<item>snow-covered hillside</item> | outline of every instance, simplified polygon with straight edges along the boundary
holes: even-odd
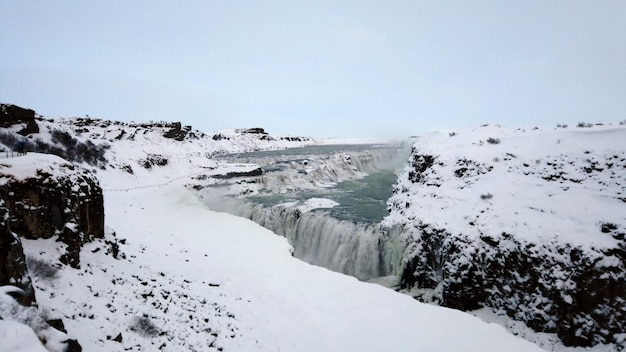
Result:
[[[2,319],[14,318],[25,324],[62,317],[69,336],[78,340],[85,350],[118,351],[309,351],[332,350],[352,351],[411,350],[448,351],[536,351],[538,347],[506,332],[500,325],[488,324],[462,312],[420,303],[405,295],[301,262],[291,256],[292,250],[287,241],[247,220],[209,210],[186,185],[200,174],[216,175],[254,169],[254,165],[226,165],[211,158],[215,153],[301,145],[313,141],[268,139],[264,134],[235,132],[230,139],[204,135],[164,138],[175,127],[141,126],[98,121],[78,124],[74,121],[39,121],[40,132],[30,136],[29,142],[39,140],[73,153],[84,147],[81,165],[93,171],[104,189],[106,234],[82,246],[80,267],[74,268],[58,263],[65,246],[55,239],[22,240],[26,258],[37,258],[44,270],[31,270],[39,308],[34,310],[6,304],[13,313],[0,312]],[[28,328],[4,319],[0,325],[0,351],[41,350]],[[46,347],[50,350],[61,350],[63,336],[38,335],[49,338]],[[35,154],[43,170],[59,158]],[[10,158],[0,161],[20,175],[18,159]]]
[[[434,132],[421,137],[414,145],[411,159],[395,187],[395,193],[389,202],[391,213],[383,223],[397,238],[387,239],[395,244],[403,242],[405,250],[395,260],[403,289],[424,300],[434,300],[443,305],[468,310],[486,306],[524,322],[538,331],[556,332],[565,344],[586,345],[606,343],[626,344],[626,192],[626,126],[594,126],[590,128],[558,128],[554,130],[513,130],[490,125],[472,130],[453,132]]]
[[[463,350],[468,351],[510,350],[531,351],[539,348],[505,332],[501,326],[485,323],[464,313],[419,303],[407,296],[317,267],[311,266],[291,257],[289,246],[285,240],[251,222],[225,214],[209,211],[181,182],[157,189],[140,189],[127,192],[109,192],[106,196],[107,222],[127,244],[120,247],[127,259],[115,259],[96,249],[103,247],[98,242],[84,248],[82,270],[63,269],[58,278],[51,282],[36,279],[40,304],[65,318],[67,328],[87,350],[155,350],[162,346],[168,351],[300,351],[345,350],[351,351],[412,350],[417,347],[435,351]],[[57,244],[53,241],[28,241],[25,245],[27,254],[54,259]],[[122,337],[121,343],[112,340],[120,333]]]

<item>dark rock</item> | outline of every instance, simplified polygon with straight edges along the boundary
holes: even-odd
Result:
[[[82,351],[82,347],[78,342],[77,340],[73,339],[69,339],[65,341],[64,341],[67,345],[65,352],[80,352]]]
[[[23,136],[39,132],[39,127],[35,120],[35,112],[34,110],[22,108],[18,106],[10,104],[0,104],[0,127],[9,127],[18,124],[26,124],[26,126],[17,133]]]
[[[285,137],[281,137],[278,139],[292,142],[303,142],[310,141],[311,139],[307,137],[299,137],[283,136]]]
[[[609,233],[614,230],[617,230],[617,225],[610,223],[603,223],[601,226],[601,232],[604,233]]]
[[[268,133],[262,128],[248,128],[246,129],[237,129],[236,131],[237,133],[248,134],[258,134],[267,135]]]
[[[212,139],[216,141],[221,140],[230,140],[230,138],[221,134],[220,135],[219,133],[214,135],[213,134]]]
[[[131,166],[127,164],[124,164],[120,166],[120,169],[130,174],[134,174],[134,172]]]
[[[263,175],[263,170],[259,167],[249,171],[239,172],[230,172],[226,174],[220,174],[212,176],[213,178],[220,179],[229,179],[237,177],[250,177],[259,176]]]
[[[63,332],[67,334],[67,330],[66,330],[63,322],[62,319],[52,319],[45,322],[49,323],[47,324],[59,331]]]
[[[480,236],[480,239],[484,241],[486,243],[494,247],[498,246],[499,242],[491,237],[487,236]]]
[[[459,178],[463,177],[466,171],[467,173],[468,168],[464,167],[462,168],[456,169],[454,172],[455,176]]]
[[[113,337],[113,341],[120,342],[120,344],[123,340],[122,333],[119,333],[114,339]]]
[[[432,167],[434,163],[436,158],[430,155],[414,154],[411,160],[411,165],[415,170],[410,171],[408,175],[409,179],[412,183],[416,183],[420,182],[424,180],[424,174],[428,169]]]
[[[183,141],[191,129],[191,126],[186,126],[183,128],[180,122],[174,122],[170,124],[171,129],[164,134],[163,136],[166,138],[174,139],[177,141]]]
[[[20,304],[28,306],[36,301],[35,294],[31,279],[28,273],[22,246],[20,239],[15,233],[11,232],[7,223],[0,220],[0,286],[7,285],[12,285],[20,288],[24,292],[18,292],[13,296]],[[0,219],[4,218],[7,213],[5,207],[0,207]]]
[[[30,109],[26,109],[15,105],[9,104],[0,104],[0,127],[9,127],[19,123],[27,123],[31,122],[35,123],[35,111]]]
[[[148,154],[146,158],[142,160],[139,161],[139,164],[143,167],[149,170],[154,166],[164,166],[168,164],[168,159],[163,156],[164,155],[158,154]]]
[[[39,133],[40,131],[38,124],[34,121],[31,121],[27,122],[25,127],[19,131],[17,133],[23,136],[26,136],[35,133]]]
[[[35,175],[16,181],[10,174],[11,168],[0,171],[0,175],[8,179],[6,183],[0,186],[0,194],[6,213],[4,227],[14,233],[27,239],[49,238],[58,233],[60,240],[68,245],[66,253],[62,256],[61,261],[78,268],[80,247],[85,243],[104,236],[104,207],[102,190],[96,178],[88,171],[67,163],[52,163],[48,165],[42,165]]]
[[[414,248],[422,248],[405,262],[401,277],[401,287],[433,288],[442,287],[440,303],[444,306],[462,310],[472,310],[485,306],[504,311],[514,319],[521,320],[536,331],[556,333],[564,344],[570,346],[590,346],[600,343],[617,343],[615,336],[626,330],[626,281],[625,277],[626,251],[618,249],[597,253],[563,244],[554,243],[543,245],[527,243],[511,234],[484,235],[477,239],[471,239],[462,234],[452,235],[444,229],[437,229],[421,223],[416,229]],[[601,258],[606,258],[600,266]]]

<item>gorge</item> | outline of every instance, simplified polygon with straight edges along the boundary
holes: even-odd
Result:
[[[368,309],[348,310],[355,298],[335,287],[357,287],[366,307],[379,288],[394,307],[393,319],[378,328],[389,332],[405,350],[404,340],[394,333],[409,325],[426,327],[421,310],[432,306],[401,300],[395,292],[306,265],[291,257],[372,283],[378,283],[424,302],[466,311],[481,310],[522,323],[543,334],[531,338],[511,322],[511,331],[549,350],[567,351],[567,346],[591,346],[599,351],[624,348],[624,259],[626,140],[623,126],[597,126],[571,129],[519,130],[490,126],[460,131],[433,132],[401,143],[329,141],[298,137],[273,138],[259,128],[202,133],[174,123],[132,124],[79,118],[54,120],[36,119],[39,133],[25,137],[42,152],[1,162],[6,165],[35,159],[31,174],[39,175],[41,185],[21,196],[7,181],[2,201],[13,214],[11,229],[20,233],[2,239],[2,246],[16,253],[13,267],[22,270],[11,283],[29,287],[29,278],[24,275],[24,257],[42,257],[61,273],[54,281],[34,276],[38,304],[64,317],[70,336],[95,349],[170,344],[199,349],[210,335],[212,347],[252,345],[263,335],[267,314],[279,321],[285,317],[282,306],[300,312],[301,324],[318,314],[317,307],[343,299],[339,308],[374,325],[379,316],[366,314]],[[44,222],[14,216],[26,205],[54,225],[39,238],[30,234]],[[25,126],[18,124],[2,130],[3,147],[9,149]],[[48,189],[53,196],[38,193],[51,171],[69,183]],[[346,343],[378,344],[356,332]],[[64,243],[64,232],[74,229],[80,242]],[[20,176],[15,167],[3,166],[8,181]],[[141,322],[151,322],[157,328],[139,334]],[[292,299],[295,293],[316,304],[302,305]],[[296,339],[310,337],[290,322]],[[73,194],[67,201],[55,189],[64,187]],[[95,325],[108,326],[108,335],[93,331]],[[24,254],[14,248],[14,237],[22,242]],[[42,154],[55,151],[72,162]],[[120,325],[130,329],[121,340]],[[276,339],[263,342],[273,350]],[[482,329],[482,323],[475,321],[470,326]],[[272,231],[265,232],[247,218]],[[33,201],[46,198],[48,206]],[[308,340],[310,349],[321,344]],[[315,286],[308,282],[319,274]],[[186,315],[190,306],[197,313]]]
[[[214,208],[247,218],[287,238],[294,249],[294,256],[307,262],[368,281],[378,282],[424,301],[467,311],[487,307],[495,312],[524,322],[535,331],[556,333],[565,345],[588,346],[607,343],[622,344],[626,307],[624,266],[626,262],[624,190],[626,165],[622,147],[614,143],[602,144],[603,139],[620,140],[624,128],[596,128],[590,131],[528,131],[504,129],[497,126],[485,126],[462,134],[433,133],[416,140],[407,165],[389,173],[391,163],[376,163],[392,156],[371,157],[385,149],[363,151],[372,146],[360,146],[360,152],[328,148],[321,155],[316,147],[310,155],[305,149],[288,154],[273,152],[246,154],[224,157],[231,162],[259,164],[264,171],[261,177],[235,179],[228,191],[219,190],[231,198],[210,205]],[[346,188],[359,189],[390,214],[373,211],[357,191],[344,193]],[[386,176],[386,181],[377,184],[388,191],[382,192],[372,184]]]

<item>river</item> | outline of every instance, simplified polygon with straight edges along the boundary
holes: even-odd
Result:
[[[248,218],[288,239],[294,250],[294,256],[304,261],[365,280],[393,274],[396,254],[389,257],[388,244],[378,224],[388,214],[386,202],[391,196],[397,174],[405,164],[409,154],[407,145],[379,144],[363,145],[324,145],[273,151],[233,154],[220,157],[222,161],[260,165],[264,175],[241,180],[233,180],[230,201],[222,200],[209,204],[212,208]]]

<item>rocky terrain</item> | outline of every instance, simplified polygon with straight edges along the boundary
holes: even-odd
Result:
[[[7,342],[0,349],[66,351],[85,350],[218,350],[408,350],[418,342],[434,351],[536,350],[540,348],[505,333],[501,328],[456,311],[421,304],[395,292],[292,259],[294,250],[286,240],[245,220],[208,210],[191,189],[241,183],[240,190],[253,189],[247,178],[269,179],[260,165],[242,159],[234,164],[215,158],[218,154],[298,147],[323,142],[301,137],[272,137],[260,127],[204,133],[175,122],[126,123],[87,118],[44,119],[30,110],[2,105],[5,120],[0,131],[0,192],[1,196],[0,263],[0,338]],[[624,349],[626,312],[625,258],[626,206],[626,127],[585,125],[581,127],[523,131],[488,125],[474,130],[432,133],[417,139],[406,167],[399,177],[381,232],[371,233],[380,271],[398,278],[398,290],[420,300],[463,310],[483,309],[521,321],[537,331],[556,334],[565,346],[593,346],[593,351]],[[352,167],[361,160],[340,161]],[[416,342],[405,337],[417,331]]]
[[[76,350],[80,346],[75,342],[62,334],[66,333],[61,319],[44,319],[36,308],[36,291],[31,279],[31,273],[53,275],[58,269],[54,264],[37,258],[36,256],[25,257],[22,243],[24,239],[45,239],[54,238],[63,245],[57,258],[59,265],[64,264],[74,268],[80,268],[80,253],[84,244],[104,236],[104,209],[102,189],[93,174],[58,157],[36,154],[32,154],[3,160],[0,164],[0,286],[10,285],[15,289],[3,292],[17,294],[17,301],[25,308],[21,308],[5,297],[2,301],[3,308],[0,314],[4,320],[9,310],[8,316],[17,316],[21,322],[42,320],[32,327],[42,340],[52,339],[50,348],[59,349],[52,344],[65,345],[64,350]],[[51,329],[55,330],[55,338],[50,339]]]
[[[49,351],[80,351],[80,345],[68,336],[63,321],[76,317],[59,314],[53,306],[43,310],[38,307],[37,297],[48,298],[64,294],[49,283],[63,281],[58,274],[66,266],[81,271],[81,252],[85,255],[85,244],[92,243],[89,251],[114,261],[125,259],[125,255],[119,248],[126,240],[118,240],[112,231],[106,231],[103,190],[96,175],[100,171],[110,169],[114,174],[137,179],[135,184],[126,183],[126,191],[141,183],[141,177],[171,163],[180,168],[179,161],[197,161],[195,172],[203,171],[210,174],[215,169],[215,178],[237,172],[228,167],[222,171],[209,157],[226,151],[237,152],[273,148],[310,143],[311,139],[296,137],[274,138],[259,128],[223,131],[208,135],[177,123],[160,122],[139,124],[114,122],[87,118],[61,119],[44,119],[31,110],[8,104],[0,104],[0,147],[3,151],[0,162],[0,286],[4,287],[0,295],[0,322],[5,324],[9,321],[27,324],[30,328],[12,327],[17,334],[32,334],[31,328]],[[176,285],[166,290],[161,284],[161,298],[175,294],[181,300],[188,294],[180,293]],[[175,154],[165,152],[158,143],[170,140],[181,147]],[[151,333],[146,318],[138,317],[135,324]],[[161,178],[151,178],[162,184],[172,180],[170,175],[162,173]],[[237,169],[252,174],[256,168],[240,165]],[[1,348],[30,350],[27,345],[12,346],[5,345]],[[121,342],[120,335],[107,337],[117,344]],[[92,273],[92,263],[86,263],[87,271]],[[73,279],[64,285],[72,288]],[[125,151],[141,149],[138,154]],[[222,308],[211,306],[221,314]],[[115,312],[115,305],[111,305],[111,313]],[[135,275],[126,279],[135,281]],[[24,241],[30,243],[25,250]]]
[[[24,121],[8,125],[1,130],[3,197],[5,216],[0,250],[12,259],[0,266],[6,285],[0,287],[0,351],[75,351],[84,350],[125,351],[169,350],[174,351],[233,351],[408,350],[416,342],[405,338],[419,330],[418,342],[434,351],[463,350],[470,351],[540,351],[538,347],[509,334],[500,327],[456,311],[420,304],[405,295],[301,262],[292,257],[293,250],[286,240],[244,219],[209,210],[192,189],[201,179],[204,186],[237,179],[243,175],[258,174],[259,164],[229,164],[212,158],[215,154],[303,146],[317,141],[296,137],[273,138],[259,128],[202,133],[175,123],[130,124],[84,118],[68,119],[35,119],[39,132],[22,135]],[[28,296],[30,291],[37,299],[21,306],[13,296]],[[26,148],[16,154],[17,143]],[[453,333],[454,339],[441,337]]]
[[[556,333],[565,345],[588,346],[607,343],[625,347],[626,340],[626,126],[592,126],[585,123],[584,127],[525,131],[486,126],[471,131],[431,133],[420,138],[415,144],[408,164],[398,181],[389,204],[391,213],[384,224],[397,238],[387,240],[402,243],[405,249],[395,260],[402,290],[420,299],[463,310],[472,310],[483,307],[524,322],[535,331]]]

